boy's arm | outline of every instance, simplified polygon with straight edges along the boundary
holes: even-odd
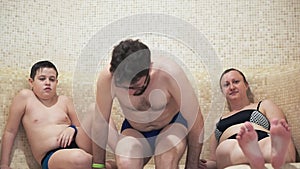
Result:
[[[68,115],[71,121],[71,124],[77,126],[75,127],[80,127],[80,122],[76,113],[76,112],[72,99],[69,98],[65,96],[64,97],[67,108],[67,111],[69,112],[66,112]]]
[[[77,115],[75,109],[74,105],[72,100],[66,96],[61,95],[60,98],[66,107],[66,113],[70,119],[71,123],[69,127],[68,127],[63,131],[61,133],[58,139],[58,141],[61,147],[66,147],[70,145],[73,139],[75,139],[79,126],[80,128],[80,123]]]
[[[12,102],[9,112],[8,120],[7,121],[4,132],[3,133],[1,144],[1,168],[5,168],[5,167],[9,168],[10,162],[10,157],[15,138],[18,131],[19,125],[23,116],[25,112],[26,103],[29,92],[30,91],[23,90],[17,95],[16,95]]]

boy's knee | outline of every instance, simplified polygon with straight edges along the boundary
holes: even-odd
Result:
[[[91,155],[87,153],[82,150],[78,150],[78,151],[71,152],[73,153],[69,155],[72,156],[72,160],[71,162],[73,167],[71,168],[86,168],[91,166],[92,162],[92,157]]]

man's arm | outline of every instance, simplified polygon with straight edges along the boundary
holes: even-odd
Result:
[[[93,163],[101,164],[105,164],[106,150],[107,141],[108,141],[109,122],[111,111],[113,100],[113,98],[111,92],[111,81],[112,77],[109,71],[107,70],[103,70],[100,74],[97,82],[96,101],[94,118],[92,128],[92,132],[93,146],[92,144],[93,152]]]
[[[194,90],[183,70],[177,65],[172,65],[173,70],[169,70],[170,75],[172,76],[170,81],[170,85],[171,93],[174,97],[177,103],[180,107],[180,111],[188,123],[188,130],[189,132],[187,138],[187,148],[186,164],[186,168],[197,168],[198,166],[200,154],[202,150],[203,140],[204,131],[203,130],[204,125],[203,122],[203,118],[197,98]]]
[[[218,144],[218,142],[215,136],[214,131],[210,136],[209,142],[209,146],[210,154],[208,159],[204,159],[206,168],[209,169],[217,169],[216,162],[216,151]],[[219,119],[216,119],[215,121],[215,125],[217,123]],[[215,129],[214,127],[214,129],[213,132]]]
[[[187,169],[191,168],[195,168],[195,166],[198,166],[199,158],[200,158],[200,154],[202,150],[203,142],[203,137],[204,133],[203,128],[203,118],[199,107],[199,111],[195,121],[194,124],[191,124],[192,126],[191,130],[189,131],[187,143],[188,143],[187,149],[186,166]]]
[[[26,105],[26,99],[30,91],[24,90],[22,90],[13,100],[10,108],[9,113],[8,119],[3,134],[1,144],[1,169],[8,168],[9,168],[10,162],[10,157],[15,138],[18,131],[19,125],[24,114]]]

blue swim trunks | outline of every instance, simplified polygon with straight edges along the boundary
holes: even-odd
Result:
[[[153,152],[154,152],[155,148],[155,142],[157,137],[161,131],[163,129],[157,129],[159,130],[154,130],[146,132],[140,132],[147,140],[150,145]],[[183,125],[187,128],[188,128],[188,126],[187,122],[184,118],[180,112],[178,112],[173,118],[170,122],[169,124],[175,123],[179,123]],[[121,132],[126,129],[129,128],[133,128],[130,124],[126,118],[123,122],[121,129]]]
[[[49,169],[48,164],[48,162],[51,156],[57,151],[63,149],[68,149],[79,148],[75,141],[72,141],[70,145],[71,146],[69,146],[65,148],[61,148],[61,147],[50,151],[46,153],[46,154],[42,160],[41,161],[42,169]]]

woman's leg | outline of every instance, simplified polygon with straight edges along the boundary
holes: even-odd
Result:
[[[287,123],[284,119],[280,119],[282,120],[272,120],[271,123],[271,127],[270,131],[271,137],[271,161],[272,165],[275,169],[279,168],[287,162],[294,161],[295,161],[295,150],[294,152],[292,151],[294,148],[291,137],[291,131]],[[290,148],[290,153],[289,151]]]
[[[241,127],[240,131],[237,135],[237,137],[238,143],[247,159],[248,159],[250,166],[257,169],[264,168],[265,160],[263,156],[263,154],[260,147],[258,143],[258,137],[256,132],[254,129],[254,128],[250,122],[246,122],[245,121],[244,126]]]
[[[217,168],[222,169],[229,166],[240,164],[244,164],[249,163],[247,159],[241,149],[236,139],[228,139],[220,143],[216,150],[216,154]]]

